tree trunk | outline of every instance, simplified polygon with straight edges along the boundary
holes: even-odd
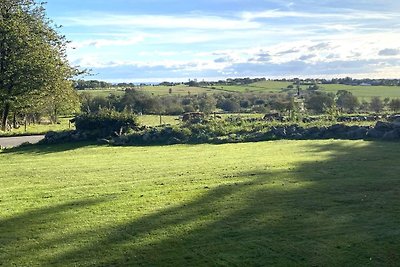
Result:
[[[17,127],[16,112],[14,112],[13,115],[13,129],[16,129]]]
[[[2,113],[1,124],[1,129],[2,131],[6,131],[7,129],[7,119],[9,114],[10,108],[10,103],[5,103],[5,105]]]
[[[56,105],[54,108],[54,116],[53,123],[57,123],[58,121],[58,111]]]

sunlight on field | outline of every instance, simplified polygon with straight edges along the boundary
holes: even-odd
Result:
[[[24,125],[20,125],[18,129],[13,129],[10,131],[4,132],[0,131],[0,136],[6,136],[23,135],[27,135],[44,134],[50,131],[59,131],[72,130],[76,128],[72,122],[70,125],[69,120],[72,118],[59,118],[59,122],[54,124],[50,123],[32,124],[28,124],[26,128],[26,130]]]
[[[78,266],[184,265],[188,266],[228,264],[237,265],[246,262],[250,265],[349,265],[353,262],[380,265],[391,265],[400,237],[397,232],[400,211],[397,202],[400,188],[398,154],[400,144],[357,141],[287,141],[218,145],[193,145],[124,147],[91,146],[87,144],[48,146],[34,146],[0,152],[0,197],[0,230],[2,234],[0,241],[0,262],[6,266],[60,266],[72,263]]]
[[[161,115],[161,117],[160,119],[160,115],[140,115],[142,116],[138,116],[139,123],[142,125],[151,126],[155,126],[168,124],[173,125],[179,124],[180,121],[179,116]]]

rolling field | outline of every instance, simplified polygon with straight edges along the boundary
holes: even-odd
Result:
[[[335,93],[340,90],[346,90],[352,92],[353,94],[361,99],[369,100],[371,98],[376,96],[382,98],[400,98],[400,86],[352,86],[337,84],[324,84],[322,85],[318,85],[322,88],[319,90],[331,93]],[[283,82],[265,81],[267,82],[261,82],[255,83],[245,86],[224,86],[224,90],[236,92],[256,92],[275,93],[289,92],[297,93],[296,89],[288,90],[287,86],[293,83]],[[302,90],[306,90],[308,87],[306,86],[302,86]]]
[[[219,90],[231,92],[240,92],[238,93],[253,92],[276,93],[280,93],[283,89],[287,88],[288,85],[293,84],[289,82],[267,81],[262,81],[264,82],[251,83],[253,84],[245,85],[229,85],[213,86]]]
[[[372,97],[379,97],[383,99],[387,97],[390,98],[400,98],[400,86],[355,86],[339,85],[333,84],[331,85],[321,85],[324,91],[329,92],[335,93],[339,90],[346,90],[351,92],[355,95],[361,99],[365,99],[368,100]]]
[[[183,85],[179,85],[171,87],[167,86],[146,86],[139,89],[141,91],[156,95],[169,95],[169,89],[172,88],[171,94],[180,95],[188,95],[189,93],[193,95],[205,93],[214,93],[233,92],[244,93],[248,92],[253,93],[275,93],[290,92],[297,93],[296,89],[287,89],[287,86],[293,84],[289,82],[266,81],[245,85],[220,85],[205,87],[190,87]],[[353,86],[337,84],[324,84],[319,86],[322,88],[319,90],[327,92],[334,93],[340,90],[348,90],[361,99],[369,100],[375,96],[383,98],[400,98],[400,86]],[[107,89],[105,90],[92,90],[80,91],[80,93],[87,92],[95,96],[108,96],[109,94],[122,95],[124,90],[120,89]],[[305,90],[309,87],[303,85],[301,90]]]
[[[177,85],[175,86],[147,86],[143,87],[138,91],[147,92],[156,95],[169,95],[169,89],[172,89],[171,92],[172,95],[182,95],[182,96],[191,94],[192,95],[200,94],[205,93],[213,93],[216,91],[211,89],[199,87],[190,87],[183,85]]]
[[[272,266],[397,266],[400,260],[400,208],[399,204],[400,186],[399,143],[327,140],[323,141],[286,141],[220,145],[125,147],[92,146],[83,144],[50,146],[35,146],[2,151],[0,155],[0,266]]]
[[[94,97],[98,97],[96,96],[103,97],[107,97],[112,94],[118,96],[122,96],[124,93],[124,89],[95,89],[91,90],[80,90],[79,89],[78,94],[86,93],[89,94]]]

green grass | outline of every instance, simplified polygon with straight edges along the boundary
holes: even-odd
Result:
[[[114,89],[102,89],[84,90],[79,90],[78,93],[80,94],[85,93],[89,94],[94,97],[107,97],[112,94],[118,96],[122,96],[124,93],[124,89],[120,88],[121,89],[118,88]]]
[[[141,115],[143,116],[138,116],[139,123],[142,125],[149,126],[157,126],[161,125],[161,124],[166,124],[175,125],[179,123],[180,121],[178,116],[162,115],[161,118],[161,123],[160,125],[160,116],[158,115]]]
[[[154,95],[168,95],[170,87],[172,90],[171,94],[176,95],[189,95],[187,94],[195,95],[205,93],[214,94],[212,93],[233,92],[244,93],[248,92],[253,93],[280,93],[289,92],[296,93],[297,89],[287,89],[287,86],[294,84],[290,82],[270,81],[264,81],[255,83],[247,85],[220,85],[205,87],[190,87],[183,85],[171,86],[145,86],[138,90],[144,91]],[[369,101],[372,97],[377,96],[382,98],[400,98],[400,86],[352,86],[337,84],[324,84],[320,86],[322,91],[334,93],[340,90],[348,90],[361,99]],[[87,92],[95,96],[107,96],[111,94],[119,95],[123,95],[123,89],[104,89],[102,90],[90,90],[80,91],[80,93]],[[302,90],[306,90],[309,86],[302,86]]]
[[[219,90],[215,90],[215,92],[221,91],[236,92],[243,93],[247,92],[251,92],[276,93],[281,93],[288,85],[293,84],[289,82],[267,81],[263,81],[261,82],[254,83],[247,85],[224,85],[212,86]]]
[[[346,90],[351,92],[355,95],[361,99],[368,100],[373,97],[381,97],[382,99],[387,97],[390,98],[400,98],[400,86],[352,86],[332,84],[333,85],[321,85],[324,91],[329,92],[335,93],[339,90]]]
[[[59,118],[59,123],[55,124],[33,124],[27,125],[26,131],[24,125],[22,125],[17,129],[13,129],[10,131],[4,132],[0,131],[0,137],[3,136],[14,136],[29,135],[33,135],[44,134],[50,131],[61,131],[74,129],[74,124],[69,125],[69,120],[72,118]]]
[[[169,89],[172,89],[171,94],[174,95],[182,95],[180,96],[189,95],[196,95],[206,93],[213,93],[216,91],[208,88],[196,87],[190,87],[183,85],[177,85],[175,86],[146,86],[139,89],[141,91],[156,95],[169,95]]]
[[[286,141],[219,145],[127,147],[112,147],[83,145],[35,146],[3,151],[0,155],[0,265],[7,266],[273,266],[397,266],[400,260],[400,208],[399,204],[400,186],[400,166],[398,162],[400,143],[389,143],[354,141],[329,141]]]
[[[355,95],[361,99],[370,100],[370,98],[377,96],[382,98],[400,98],[400,86],[352,86],[337,84],[324,84],[322,85],[318,85],[322,88],[321,90],[326,92],[335,93],[340,90],[346,90],[351,92]],[[226,90],[238,92],[255,92],[276,93],[289,92],[287,86],[293,83],[285,82],[265,81],[251,84],[246,86],[224,86],[225,91]],[[295,93],[297,93],[296,88],[289,91]],[[302,90],[305,90],[309,87],[305,86],[302,86]]]

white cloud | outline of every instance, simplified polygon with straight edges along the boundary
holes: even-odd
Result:
[[[69,46],[77,49],[90,46],[98,48],[102,47],[111,46],[113,47],[118,46],[128,46],[137,44],[144,41],[146,37],[142,36],[136,36],[131,38],[125,39],[92,39],[82,41],[72,42],[71,42]]]
[[[67,17],[61,19],[67,26],[76,25],[93,27],[97,26],[134,27],[149,29],[200,29],[223,30],[239,30],[259,28],[261,25],[256,22],[247,21],[242,19],[234,19],[215,16],[195,15],[178,16],[156,15],[121,15],[99,14],[85,14],[85,16]]]
[[[379,51],[379,53],[380,56],[395,56],[400,55],[400,49],[396,48],[398,49],[390,48],[386,48]]]
[[[372,12],[352,10],[343,10],[339,13],[304,12],[294,11],[284,11],[276,9],[274,10],[267,10],[259,12],[243,12],[241,17],[249,21],[257,19],[269,19],[290,18],[323,19],[353,20],[360,20],[358,19],[366,20],[370,19],[383,20],[389,20],[395,18],[399,18],[400,15],[396,13],[392,13],[384,12],[386,13],[378,12]]]
[[[193,77],[225,75],[250,76],[269,75],[278,76],[317,75],[326,77],[336,72],[340,74],[347,71],[352,76],[364,74],[379,75],[393,75],[399,68],[395,65],[400,63],[400,48],[398,44],[400,37],[400,31],[394,22],[399,22],[400,15],[396,13],[367,11],[345,10],[334,14],[331,9],[324,12],[269,10],[212,16],[201,14],[175,15],[130,15],[88,14],[66,18],[63,24],[76,30],[84,28],[75,42],[70,45],[77,48],[73,53],[75,59],[73,63],[89,68],[95,68],[106,73],[112,69],[121,70],[129,70],[129,72],[116,72],[116,75],[127,75],[147,77],[156,77],[154,73],[161,77],[182,76]],[[286,7],[291,10],[298,6],[291,4]],[[83,38],[85,32],[91,32],[87,39]]]

